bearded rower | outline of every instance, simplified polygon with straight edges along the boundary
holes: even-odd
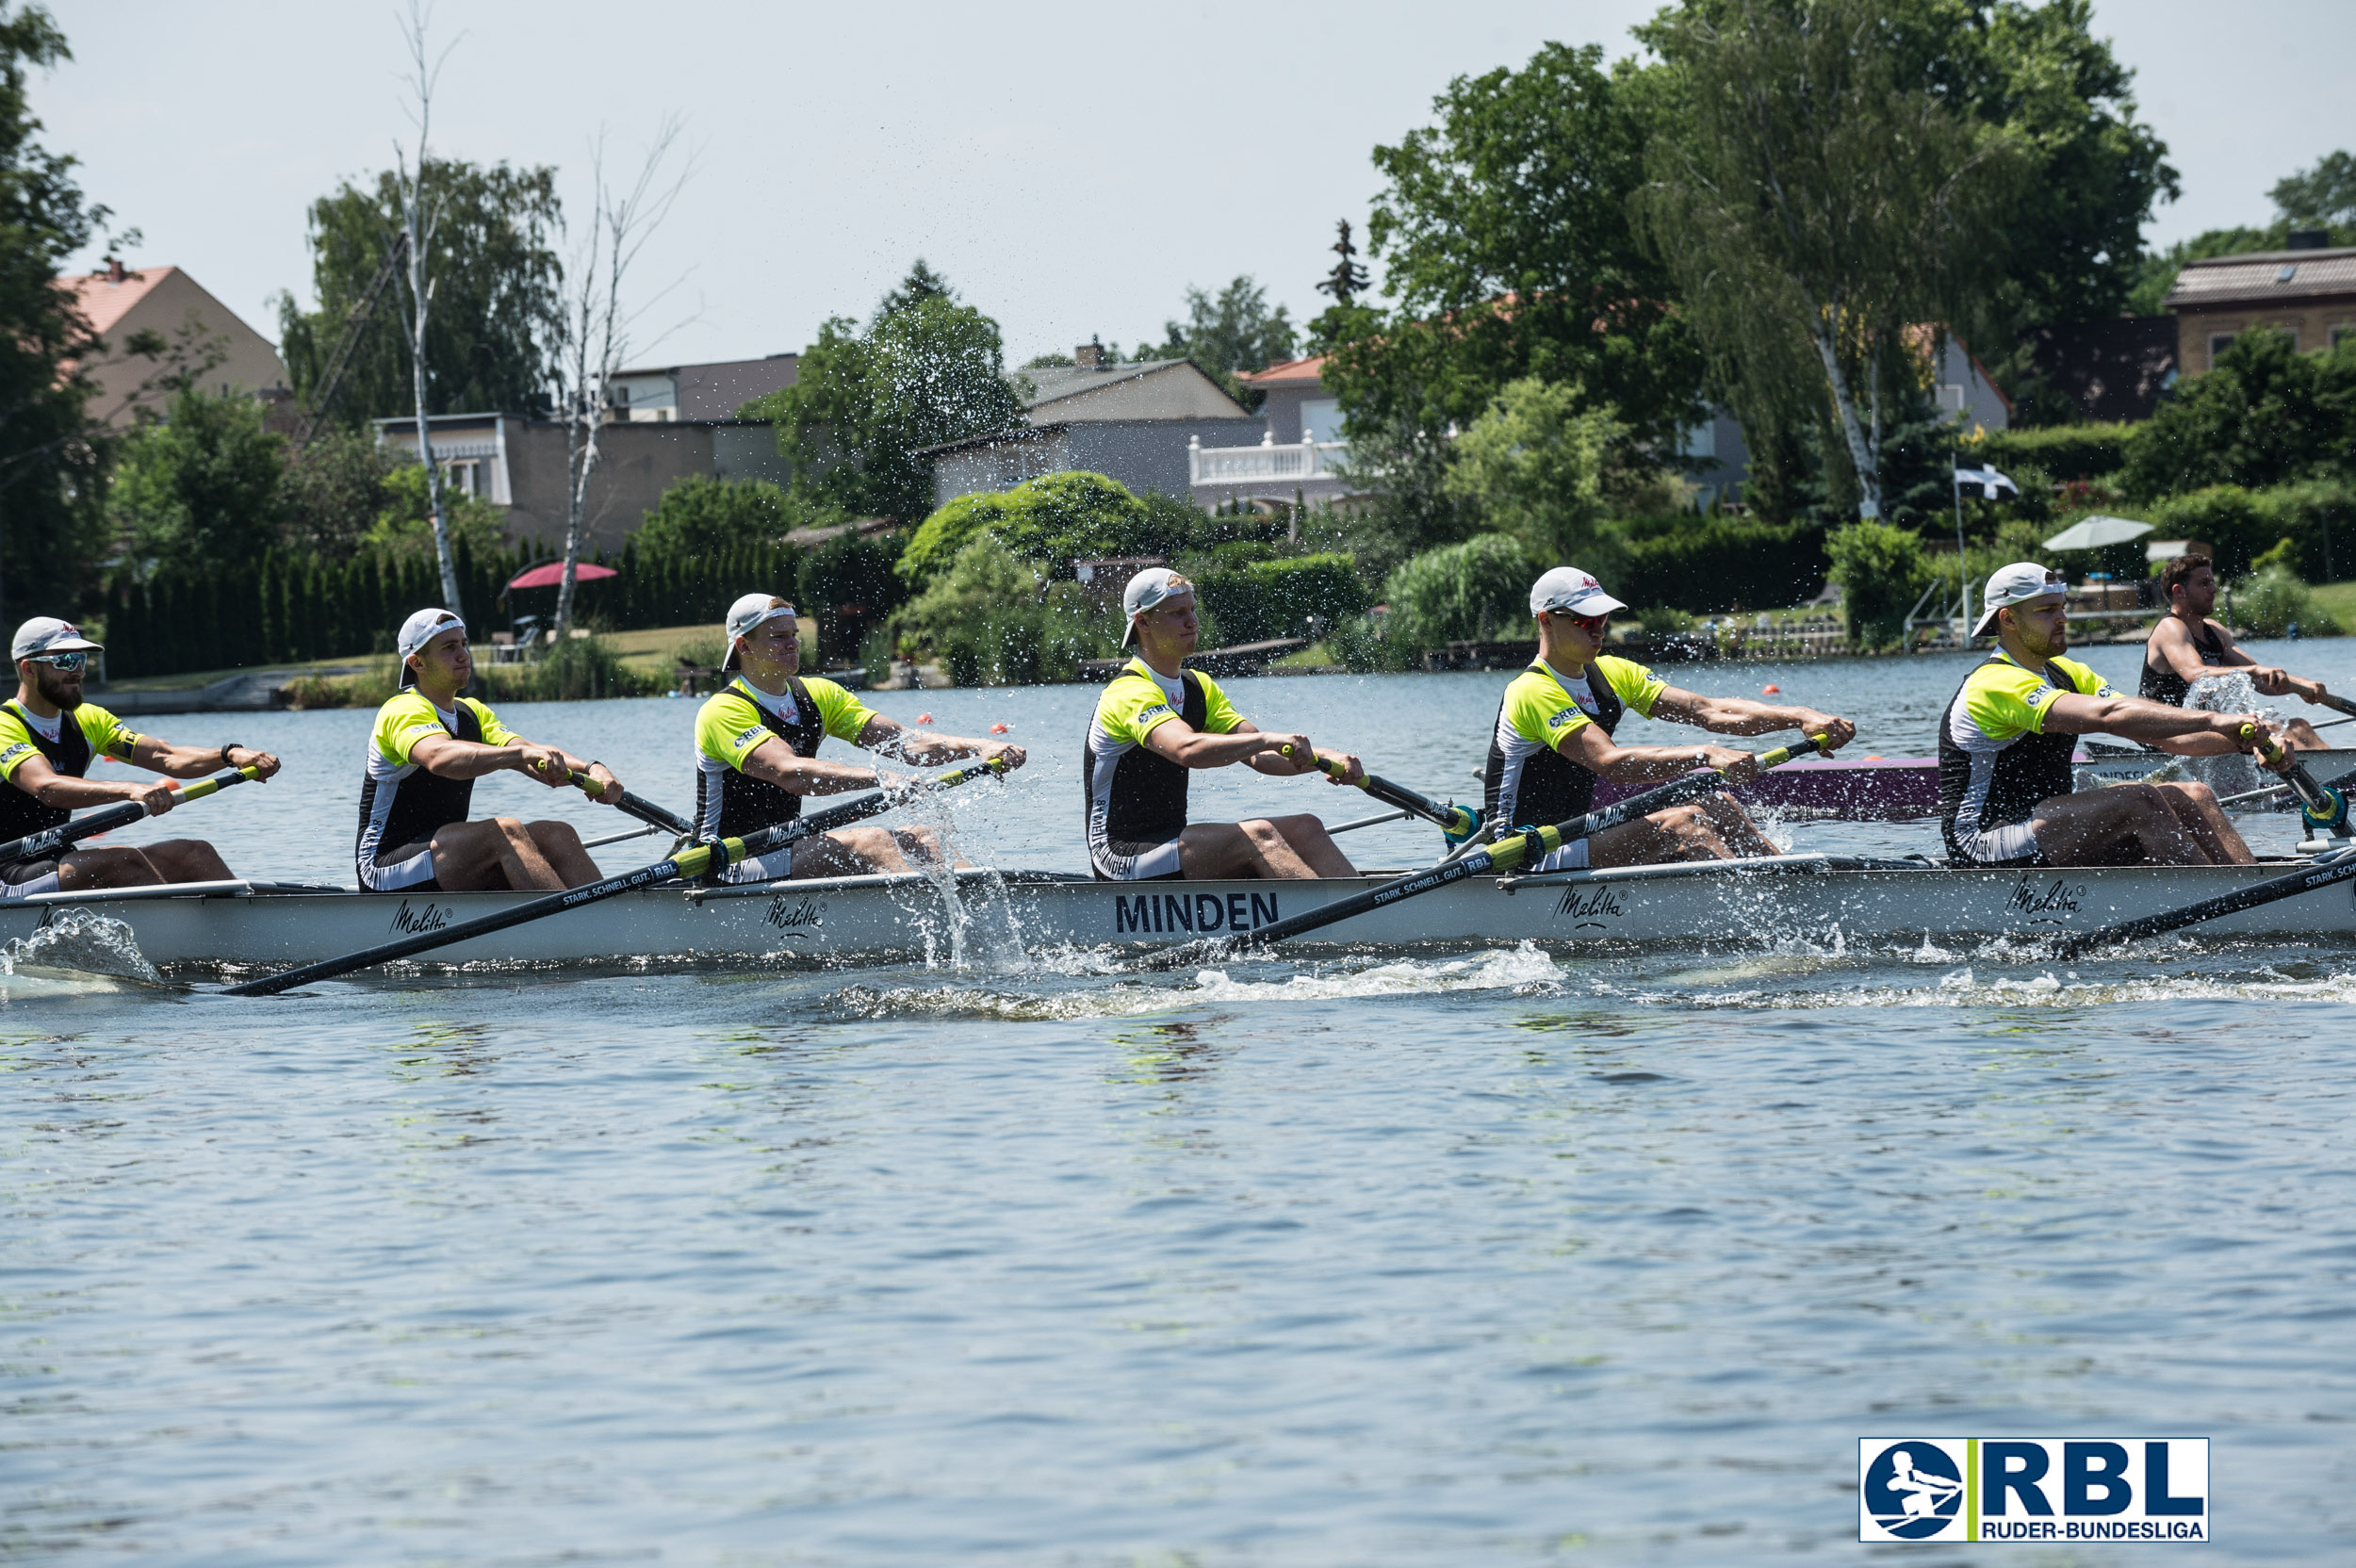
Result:
[[[16,697],[0,707],[0,839],[13,841],[67,823],[74,808],[136,800],[153,816],[172,810],[176,799],[172,783],[94,782],[85,776],[92,761],[106,758],[176,778],[195,778],[227,767],[254,767],[257,778],[269,779],[281,768],[275,756],[233,743],[203,748],[175,746],[132,730],[114,714],[82,696],[87,655],[102,649],[68,621],[38,616],[18,628],[11,645],[21,682]],[[15,899],[41,893],[171,883],[231,880],[233,874],[212,845],[204,840],[179,839],[139,846],[84,847],[57,856],[0,865],[1,898]]]
[[[695,723],[697,832],[704,841],[732,837],[790,821],[802,811],[803,797],[896,786],[904,782],[875,768],[818,759],[817,751],[828,736],[923,767],[970,757],[1002,760],[1009,770],[1023,765],[1022,746],[910,730],[868,708],[836,681],[799,676],[798,620],[794,605],[771,594],[740,596],[727,614],[724,672],[736,678],[701,706]],[[745,882],[905,871],[943,858],[939,837],[932,829],[857,826],[810,837],[727,869],[721,880]]]
[[[1953,864],[1983,866],[2252,863],[2254,858],[2204,783],[2127,784],[2073,792],[2072,761],[2079,735],[2103,731],[2184,756],[2261,749],[2273,731],[2251,715],[2205,713],[2117,694],[2089,667],[2061,656],[2068,645],[2064,578],[2036,563],[2016,563],[1990,576],[1975,637],[1996,632],[2000,645],[1962,684],[1945,712],[1939,735],[1942,831]]]
[[[610,804],[622,798],[622,787],[601,762],[581,760],[553,745],[525,740],[505,727],[486,704],[459,694],[473,678],[464,620],[446,609],[424,609],[403,622],[396,645],[401,666],[399,694],[380,707],[366,755],[355,856],[360,888],[379,892],[499,890],[561,890],[597,880],[600,874],[570,824],[506,818],[468,820],[474,780],[498,771],[513,771],[550,788],[568,788],[577,771],[600,786],[597,798]]]
[[[1263,732],[1237,711],[1214,678],[1183,666],[1199,638],[1199,619],[1192,581],[1173,570],[1156,566],[1135,574],[1124,590],[1125,647],[1134,640],[1138,653],[1106,686],[1091,718],[1083,762],[1085,828],[1091,867],[1099,880],[1253,878],[1300,879],[1357,874],[1317,817],[1304,814],[1226,823],[1188,822],[1189,772],[1242,763],[1266,776],[1287,778],[1328,769],[1333,783],[1356,783],[1366,776],[1357,757],[1315,748],[1305,734]]]
[[[2292,676],[2281,667],[2260,664],[2237,646],[2229,629],[2211,618],[2218,590],[2210,557],[2190,553],[2168,561],[2157,580],[2170,611],[2151,634],[2141,673],[2138,694],[2146,700],[2182,707],[2198,681],[2230,673],[2243,673],[2261,695],[2296,694],[2311,705],[2321,703],[2328,694],[2322,682]],[[2296,749],[2324,749],[2328,744],[2306,719],[2294,719],[2282,727],[2284,738]]]
[[[1621,746],[1614,737],[1627,711],[1718,733],[1755,735],[1791,727],[1824,737],[1834,750],[1855,736],[1850,721],[1805,708],[1774,706],[1739,698],[1707,697],[1670,686],[1641,664],[1606,653],[1610,613],[1626,608],[1589,573],[1565,565],[1541,575],[1530,594],[1539,639],[1539,660],[1509,684],[1498,710],[1484,775],[1484,816],[1507,827],[1552,825],[1588,812],[1598,776],[1621,782],[1667,781],[1702,768],[1717,768],[1734,784],[1757,776],[1754,754],[1719,746]],[[1726,793],[1716,793],[1563,845],[1532,870],[1552,871],[1779,854],[1737,801]]]

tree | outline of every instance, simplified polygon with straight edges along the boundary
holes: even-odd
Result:
[[[805,499],[856,514],[919,519],[932,512],[931,465],[921,449],[969,436],[1012,429],[1023,423],[1023,400],[1004,374],[1004,345],[996,321],[945,291],[915,286],[937,276],[919,264],[865,331],[846,317],[828,319],[803,356],[795,384],[744,405],[744,416],[774,420],[780,452],[794,465],[794,491]]]
[[[1529,594],[1536,571],[1522,543],[1509,534],[1486,533],[1414,557],[1390,573],[1384,591],[1390,606],[1389,635],[1410,649],[1436,648],[1451,641],[1495,638],[1517,630],[1530,623]]]
[[[1139,345],[1137,359],[1186,359],[1195,364],[1247,407],[1256,408],[1265,397],[1241,384],[1238,373],[1264,370],[1270,363],[1293,357],[1298,340],[1285,305],[1268,306],[1265,289],[1247,275],[1238,275],[1215,296],[1190,286],[1185,295],[1188,314],[1186,321],[1165,321],[1165,341],[1159,345]]]
[[[648,513],[634,537],[641,555],[667,554],[684,558],[716,559],[734,549],[778,541],[794,529],[841,521],[840,515],[815,512],[769,481],[693,475],[671,485]]]
[[[440,67],[449,51],[428,63],[427,18],[417,0],[411,1],[405,32],[411,54],[417,146],[414,160],[397,153],[394,186],[401,228],[405,242],[402,262],[409,303],[407,323],[410,377],[417,450],[423,471],[429,516],[440,573],[443,603],[455,612],[461,597],[450,540],[441,468],[433,454],[428,407],[428,334],[434,299],[431,248],[442,218],[441,203],[426,185],[432,101]]]
[[[291,547],[325,562],[339,564],[351,559],[376,520],[393,502],[386,482],[401,461],[396,450],[368,435],[339,428],[322,429],[300,453],[289,458],[281,484],[285,535]]]
[[[876,321],[911,309],[929,300],[954,300],[954,294],[946,280],[919,256],[903,281],[882,298],[875,315]]]
[[[1513,535],[1531,557],[1559,561],[1581,557],[1605,512],[1604,476],[1621,430],[1609,414],[1586,408],[1580,389],[1531,377],[1508,384],[1493,405],[1462,434],[1445,485],[1483,531]]]
[[[1995,280],[1981,234],[1997,226],[2015,166],[2009,134],[1968,120],[1925,86],[1888,27],[1878,0],[1776,0],[1725,12],[1723,26],[1697,7],[1660,19],[1647,32],[1674,74],[1679,133],[1655,140],[1640,209],[1744,423],[1790,422],[1827,401],[1857,486],[1860,519],[1882,514],[1881,444],[1892,400],[1922,379],[1919,322],[1968,328],[1989,324]]]
[[[1093,472],[1067,471],[1038,477],[1004,492],[981,492],[956,498],[929,515],[909,541],[895,568],[903,579],[921,587],[948,566],[973,540],[986,533],[996,537],[1016,556],[1029,563],[1043,580],[1070,578],[1074,559],[1131,555],[1170,548],[1178,543],[1160,532],[1167,522],[1117,481]]]
[[[1338,259],[1333,269],[1317,286],[1318,291],[1329,294],[1338,305],[1347,306],[1353,304],[1357,296],[1367,288],[1370,280],[1366,269],[1356,260],[1357,253],[1352,238],[1352,226],[1347,219],[1337,220],[1337,239],[1332,250]]]
[[[213,394],[192,387],[182,390],[168,406],[163,420],[146,422],[124,438],[107,494],[107,521],[141,576],[150,562],[173,573],[255,563],[278,541],[284,511],[284,439],[265,428],[261,403],[239,393]]]
[[[1628,200],[1641,184],[1652,116],[1646,79],[1631,71],[1605,72],[1600,48],[1546,44],[1521,69],[1457,78],[1433,104],[1437,122],[1373,153],[1385,182],[1367,224],[1369,251],[1383,258],[1388,310],[1338,301],[1317,320],[1310,345],[1330,354],[1324,374],[1348,412],[1353,437],[1383,430],[1406,440],[1473,421],[1507,384],[1530,376],[1580,388],[1586,407],[1613,410],[1633,443],[1667,447],[1701,415],[1702,359],[1679,315],[1669,272],[1645,250],[1630,224]]]
[[[2299,172],[2277,183],[2268,194],[2283,219],[2293,227],[2318,228],[2356,226],[2356,157],[2344,150],[2328,154],[2312,169]]]
[[[2356,478],[2356,341],[2319,352],[2300,353],[2285,333],[2254,330],[2239,334],[2206,374],[2179,381],[2175,392],[2129,438],[2121,481],[2129,494],[2145,501],[2226,483],[2255,489],[2310,478]]]
[[[11,626],[23,606],[72,610],[95,550],[105,437],[90,426],[87,405],[95,386],[82,371],[105,348],[58,283],[61,264],[105,229],[107,209],[88,204],[74,179],[75,158],[45,149],[35,138],[42,126],[28,109],[27,70],[49,67],[72,58],[64,37],[44,8],[29,6],[0,12],[0,621]]]
[[[1911,530],[1867,519],[1835,530],[1826,535],[1825,549],[1831,559],[1833,580],[1841,585],[1843,607],[1852,642],[1861,647],[1880,647],[1902,638],[1905,619],[1932,580],[1933,570],[1924,552],[1922,536]]]

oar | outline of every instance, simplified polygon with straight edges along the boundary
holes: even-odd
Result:
[[[695,844],[660,862],[430,932],[225,988],[223,995],[268,995],[551,916],[677,877],[693,878],[737,864],[795,841],[880,813],[907,801],[906,793],[886,791],[736,838]],[[932,788],[944,789],[1004,771],[1004,760],[991,758],[931,778]]]
[[[0,845],[0,864],[48,858],[75,841],[136,823],[149,814],[147,807],[139,801],[125,801],[95,810],[81,817]],[[249,766],[205,778],[182,788],[174,785],[181,806],[257,776],[257,769]]]
[[[2356,878],[2356,844],[2322,855],[2302,870],[2173,910],[2114,923],[2093,931],[2059,939],[2054,950],[2059,959],[2071,960],[2098,947],[2143,939]]]
[[[1181,967],[1304,934],[1490,871],[1510,871],[1522,864],[1541,861],[1564,844],[1592,837],[1625,823],[1725,789],[1727,780],[1715,770],[1689,775],[1583,816],[1505,838],[1486,846],[1477,846],[1427,869],[1403,875],[1307,913],[1276,922],[1241,936],[1188,943],[1139,960],[1140,967],[1158,970]],[[1758,755],[1762,773],[1803,754],[1827,750],[1826,738],[1820,736]]]
[[[1479,808],[1449,804],[1443,805],[1416,792],[1376,776],[1366,775],[1356,786],[1380,801],[1439,825],[1448,843],[1459,844],[1470,839],[1479,829],[1483,816]],[[1319,770],[1333,777],[1342,777],[1340,765],[1321,757],[1317,760]],[[1294,748],[1288,743],[1279,749],[1289,758]]]
[[[2262,763],[2271,768],[2281,767],[2285,755],[2293,759],[2282,772],[2283,780],[2300,799],[2302,822],[2312,834],[2327,833],[2342,838],[2351,837],[2348,822],[2349,809],[2348,798],[2342,790],[2318,783],[2292,752],[2288,752],[2279,741],[2271,741],[2261,755]],[[2255,740],[2255,726],[2244,725],[2240,733],[2245,742]]]
[[[683,817],[626,792],[614,808],[652,826],[667,829],[679,837],[693,834],[693,826]],[[572,782],[594,799],[603,789],[581,771],[569,774]]]

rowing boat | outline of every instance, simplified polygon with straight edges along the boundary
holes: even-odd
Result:
[[[1856,821],[1897,821],[1934,818],[1939,814],[1938,760],[1934,757],[1902,757],[1852,760],[1837,758],[1796,760],[1733,790],[1746,803],[1797,815]],[[2240,796],[2274,780],[2243,755],[2189,758],[2091,743],[2072,759],[2077,789],[2146,781],[2181,780],[2207,783],[2219,796]],[[2317,778],[2328,779],[2356,768],[2356,749],[2300,752],[2299,758]],[[1599,779],[1595,795],[1595,806],[1607,806],[1651,786]],[[2296,810],[2297,801],[2287,790],[2263,799],[2241,803],[2236,808],[2255,810]]]
[[[1869,943],[2079,931],[2184,906],[2282,874],[2298,862],[2229,867],[1982,870],[1806,855],[1762,859],[1507,877],[1480,877],[1347,921],[1300,940],[1306,947],[1509,943]],[[1013,954],[1158,946],[1250,931],[1358,892],[1396,872],[1312,882],[1104,883],[1068,873],[970,871],[948,875],[873,875],[736,887],[660,886],[437,952],[434,962],[655,964],[712,958],[808,962],[990,960]],[[502,892],[402,895],[238,881],[37,897],[0,906],[0,939],[23,939],[79,910],[123,922],[142,954],[156,966],[274,967],[312,961],[506,908],[532,895]],[[2203,928],[2229,936],[2356,936],[2356,898],[2343,886],[2291,897]]]

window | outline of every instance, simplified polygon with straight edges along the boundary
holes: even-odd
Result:
[[[2238,334],[2233,333],[2214,333],[2210,335],[2208,347],[2211,365],[2213,368],[2218,357],[2232,345]]]
[[[1680,455],[1693,459],[1716,460],[1715,423],[1713,419],[1707,419],[1689,428],[1685,433],[1680,444]]]
[[[1304,400],[1301,406],[1301,416],[1303,438],[1320,444],[1338,442],[1344,439],[1342,428],[1343,420],[1336,398]]]
[[[2332,326],[2330,330],[2330,344],[2335,349],[2344,342],[2356,340],[2356,324],[2344,323]]]
[[[455,460],[443,465],[447,482],[461,495],[474,497],[482,495],[480,460]]]

